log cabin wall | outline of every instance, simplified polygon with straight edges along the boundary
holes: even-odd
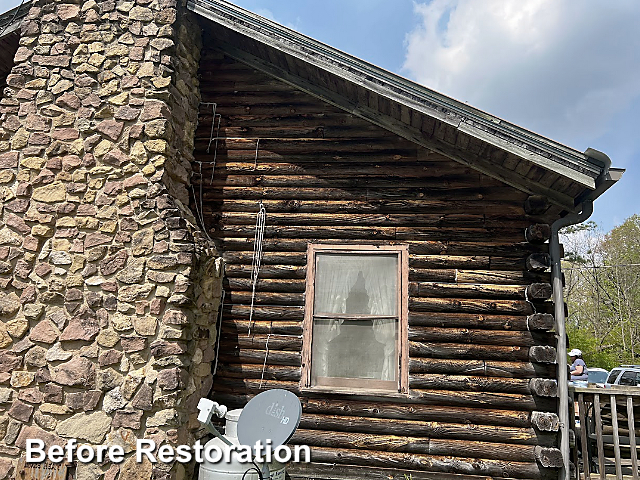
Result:
[[[314,463],[289,466],[291,478],[341,479],[390,478],[454,478],[544,478],[556,476],[558,463],[555,381],[555,351],[548,303],[550,274],[543,271],[547,265],[546,247],[530,228],[527,243],[524,229],[547,219],[525,215],[526,194],[390,133],[225,56],[221,51],[204,47],[200,68],[202,101],[196,138],[192,209],[201,213],[226,262],[225,297],[217,368],[211,398],[239,408],[252,396],[268,388],[285,388],[299,395],[305,412],[293,443],[312,445]],[[383,244],[409,244],[410,257],[409,290],[410,394],[388,398],[304,393],[299,390],[307,247],[308,243]],[[251,269],[256,216],[261,201],[265,208],[264,254],[258,281],[250,336]]]

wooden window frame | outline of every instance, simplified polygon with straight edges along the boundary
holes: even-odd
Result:
[[[302,390],[317,392],[321,391],[352,394],[368,394],[393,395],[409,393],[408,301],[408,262],[409,256],[408,245],[358,245],[308,244],[305,304],[303,327],[302,369],[300,385]],[[343,254],[352,253],[356,255],[377,254],[387,254],[394,253],[398,255],[398,336],[397,341],[398,363],[398,381],[389,382],[381,380],[337,379],[322,385],[311,385],[311,377],[312,349],[315,295],[315,280],[316,258],[317,253],[325,253]],[[357,319],[357,315],[335,315],[340,317]],[[397,384],[395,389],[389,388],[389,383]]]

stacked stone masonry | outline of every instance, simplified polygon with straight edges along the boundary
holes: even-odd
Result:
[[[22,24],[20,45],[0,106],[0,192],[2,196],[0,238],[0,478],[12,478],[27,438],[42,438],[48,445],[74,438],[93,445],[120,444],[130,453],[138,437],[176,444],[191,442],[197,428],[196,401],[210,391],[215,325],[221,288],[221,261],[211,244],[204,238],[188,206],[190,170],[199,99],[197,74],[200,46],[200,31],[182,5],[173,0],[98,1],[35,0]],[[130,456],[122,465],[78,464],[77,479],[182,478],[189,474],[182,465],[136,464]]]

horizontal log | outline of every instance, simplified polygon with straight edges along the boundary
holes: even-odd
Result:
[[[449,406],[423,405],[408,397],[390,400],[373,399],[369,401],[362,401],[342,398],[337,399],[331,398],[317,398],[307,397],[301,398],[303,410],[308,413],[342,415],[403,420],[439,421],[443,418],[455,423],[468,424],[496,425],[516,427],[530,427],[531,425],[528,412],[513,410],[498,409],[470,408],[459,406],[453,409]],[[230,399],[238,406],[237,399]]]
[[[259,276],[260,279],[302,279],[306,278],[306,266],[288,265],[261,265]],[[229,278],[250,278],[252,274],[252,266],[247,264],[225,264],[225,275]]]
[[[292,381],[296,382],[300,380],[301,371],[299,367],[284,366],[278,365],[268,365],[264,366],[255,364],[219,364],[217,372],[217,375],[221,377],[246,378],[258,379],[262,378],[270,380]]]
[[[318,239],[328,239],[359,240],[363,243],[378,240],[414,241],[419,240],[455,240],[474,239],[478,241],[500,238],[505,240],[517,238],[517,230],[500,230],[488,228],[457,228],[448,226],[440,227],[390,227],[378,226],[374,227],[362,226],[275,226],[268,224],[268,217],[264,233],[265,238],[304,239],[313,243]],[[216,238],[239,237],[254,238],[255,228],[249,225],[217,225],[216,229],[210,229],[211,237]],[[496,269],[505,270],[521,269],[521,265],[512,261],[496,261]],[[492,266],[484,264],[484,268],[492,268]]]
[[[409,291],[410,295],[418,297],[467,298],[480,299],[485,298],[494,299],[525,299],[525,286],[519,286],[482,284],[457,284],[430,282],[411,282],[409,285]]]
[[[512,444],[536,445],[537,436],[532,428],[520,428],[497,426],[469,425],[450,423],[441,421],[435,422],[406,420],[402,421],[388,419],[311,414],[303,413],[299,428],[360,433],[369,433],[390,435],[413,436],[432,438],[470,440]]]
[[[415,374],[410,374],[410,388],[434,389],[491,392],[513,393],[544,396],[551,396],[549,395],[541,395],[540,392],[547,393],[546,389],[541,388],[542,382],[534,382],[540,379],[530,379],[461,375],[416,374]]]
[[[409,268],[409,282],[456,282],[456,269],[435,269],[413,268]]]
[[[457,359],[415,358],[410,358],[409,367],[410,373],[433,373],[454,375],[459,374],[513,378],[522,378],[524,379],[541,377],[546,378],[554,378],[555,374],[555,366],[551,365],[528,362],[482,360],[472,359]]]
[[[541,282],[549,280],[549,275],[517,270],[511,271],[483,270],[465,270],[459,269],[456,273],[455,281],[458,283],[501,284],[508,285],[528,285],[534,282]]]
[[[492,477],[439,472],[435,473],[427,471],[415,470],[404,468],[400,469],[392,468],[369,467],[350,465],[344,465],[331,463],[305,463],[300,462],[287,465],[287,475],[293,480],[393,480],[434,480],[435,477],[439,480],[488,480]]]
[[[221,363],[259,364],[262,365],[266,360],[266,365],[276,365],[295,366],[299,367],[301,364],[301,354],[297,352],[272,351],[268,352],[263,350],[247,349],[238,349],[230,345],[230,350],[226,350],[221,344],[219,359]]]
[[[409,298],[409,310],[420,312],[449,312],[472,313],[481,313],[494,314],[501,313],[527,315],[534,313],[532,305],[528,301],[514,300],[495,300],[475,299],[453,298]]]
[[[409,329],[409,339],[414,341],[437,342],[472,343],[490,345],[519,346],[529,347],[534,345],[555,343],[554,338],[551,334],[537,333],[533,333],[529,331],[494,331],[488,334],[486,330],[480,329],[456,328],[422,327],[412,325]]]
[[[273,155],[303,155],[311,150],[314,154],[325,153],[333,155],[337,152],[344,154],[352,153],[365,153],[369,151],[386,152],[404,152],[408,153],[416,151],[416,146],[397,137],[391,136],[382,136],[376,137],[372,136],[368,138],[342,138],[338,139],[313,137],[301,138],[261,137],[258,154],[260,159],[271,159]],[[256,147],[256,138],[219,138],[218,143],[218,150],[224,150],[227,156],[234,151],[246,151],[255,153]],[[206,151],[209,141],[209,135],[195,139],[195,151]],[[260,92],[255,92],[251,94],[247,92],[248,97],[244,99],[252,103],[260,103]],[[242,97],[235,96],[233,101],[243,101]],[[288,97],[289,93],[282,93],[283,97]]]
[[[416,176],[402,177],[373,174],[372,167],[364,168],[359,173],[348,175],[339,175],[333,174],[331,164],[327,165],[327,169],[323,174],[317,175],[271,175],[267,174],[221,175],[216,165],[216,170],[209,168],[198,169],[192,183],[196,186],[202,185],[204,192],[214,188],[243,187],[259,187],[270,188],[274,187],[293,188],[329,188],[358,189],[369,188],[373,189],[396,188],[428,188],[432,189],[455,188],[474,188],[473,181],[468,175],[443,174],[439,177]],[[520,215],[515,214],[511,217],[504,211],[499,221],[508,222],[513,220],[513,225],[525,226],[529,222]],[[289,217],[290,213],[279,213],[269,212],[273,220],[280,224],[291,224]],[[243,213],[228,213],[232,218],[236,217],[238,223],[243,221]],[[432,214],[426,218],[432,217],[437,221],[439,214]],[[454,215],[460,215],[461,220],[467,216],[463,213]],[[469,213],[474,212],[475,208],[470,208]],[[322,215],[322,213],[313,213],[310,215]]]
[[[497,460],[491,460],[441,456],[431,456],[414,454],[408,455],[402,453],[339,449],[321,448],[312,448],[311,457],[313,461],[331,464],[340,464],[407,469],[416,469],[424,471],[465,474],[470,475],[486,475],[496,477],[507,477],[533,479],[549,479],[557,477],[557,471],[552,469],[545,469],[536,463],[512,462]]]
[[[225,318],[222,324],[222,332],[231,332],[239,334],[246,334],[250,332],[257,334],[264,334],[293,335],[302,335],[302,322],[294,321],[262,321],[254,320],[250,321]]]
[[[537,301],[550,299],[552,294],[552,286],[548,283],[533,283],[528,285],[526,289],[526,298],[533,301],[533,300]]]
[[[378,396],[371,396],[364,392],[360,395],[348,395],[336,393],[327,398],[326,394],[314,395],[310,390],[300,397],[304,411],[309,413],[357,416],[372,418],[384,418],[402,420],[419,420],[439,422],[444,418],[451,422],[465,424],[494,425],[512,427],[530,427],[539,425],[553,427],[550,421],[544,422],[544,411],[555,409],[555,402],[548,399],[526,395],[499,393],[427,390],[415,389],[408,395],[402,395],[382,399]],[[261,392],[263,388],[252,388],[256,384],[237,381],[227,385],[219,384],[216,379],[215,398],[233,407],[242,407],[256,394]],[[535,425],[529,417],[533,411],[538,412]],[[513,410],[516,405],[519,410]]]
[[[459,228],[480,228],[486,226],[486,214],[422,214],[418,213],[408,214],[374,213],[307,213],[303,215],[299,213],[277,213],[267,212],[267,221],[270,226],[316,226],[320,227],[337,226],[364,226],[383,227],[390,226],[395,227],[408,226],[419,227],[452,226]],[[218,215],[217,226],[255,225],[255,213],[234,212],[230,213],[224,212]],[[513,220],[514,225],[518,224],[517,220]]]
[[[525,238],[528,242],[535,243],[543,243],[549,239],[551,235],[551,229],[550,225],[546,224],[535,224],[527,227],[525,231]]]
[[[203,189],[203,199],[208,201],[213,200],[240,199],[291,200],[360,200],[364,199],[379,200],[418,200],[422,198],[435,198],[442,201],[455,200],[467,201],[476,200],[481,197],[489,201],[499,201],[513,199],[513,189],[496,187],[486,188],[441,185],[421,188],[408,188],[396,187],[371,189],[363,188],[318,188],[288,187],[248,187],[238,186],[211,187]],[[245,156],[248,161],[253,161],[255,157],[255,140],[251,149],[246,150]],[[519,234],[514,236],[514,241],[522,241],[522,230],[518,228]]]
[[[416,268],[428,268],[432,269],[437,268],[465,268],[469,269],[474,268],[485,268],[489,266],[490,262],[490,256],[472,256],[450,255],[419,255],[411,254],[409,260],[410,266]]]
[[[496,315],[486,314],[458,313],[438,312],[409,312],[409,325],[429,327],[454,328],[474,328],[486,330],[526,331],[528,328],[527,317],[522,315],[518,316],[505,314]]]
[[[556,408],[556,400],[547,398],[529,395],[493,392],[448,391],[428,389],[413,389],[410,393],[412,398],[422,403],[438,405],[479,407],[493,409],[508,409],[516,406],[520,409],[532,411],[554,411]]]
[[[263,266],[268,265],[306,266],[307,258],[306,253],[298,252],[270,252],[268,251],[263,253],[261,262]],[[249,251],[233,251],[223,250],[222,257],[226,264],[239,264],[252,265],[253,261],[253,250]],[[251,247],[253,244],[253,239],[251,242]]]
[[[256,286],[256,292],[292,293],[305,293],[306,284],[305,279],[278,279],[260,278],[259,274]],[[252,291],[252,283],[250,279],[244,278],[227,278],[225,282],[224,282],[229,289],[236,291]]]
[[[534,346],[530,347],[504,346],[477,344],[443,343],[432,343],[409,341],[410,353],[411,357],[424,357],[450,359],[478,359],[512,361],[529,361],[541,363],[555,363],[555,348],[548,346]]]
[[[263,320],[273,322],[276,324],[282,321],[288,321],[301,322],[304,314],[304,308],[301,306],[254,306],[252,310],[251,305],[240,305],[225,303],[223,311],[223,317],[225,320],[229,318],[236,319],[249,319],[250,317],[255,321]]]
[[[253,349],[263,349],[273,351],[280,351],[284,350],[291,351],[300,351],[302,347],[302,340],[301,336],[295,336],[275,334],[264,335],[254,332],[250,335],[241,335],[229,333],[223,333],[221,337],[221,349],[225,347],[228,352],[230,348]]]
[[[378,213],[382,214],[425,213],[439,211],[454,214],[476,212],[488,215],[505,214],[518,215],[518,208],[507,201],[487,201],[479,203],[475,200],[440,200],[436,198],[425,198],[418,200],[405,200],[401,199],[387,200],[364,200],[352,199],[343,201],[337,200],[306,200],[302,199],[288,200],[263,200],[263,204],[268,214],[277,213]],[[211,202],[204,206],[204,212],[208,214],[222,212],[256,212],[256,200],[224,199]],[[345,171],[352,170],[341,165],[330,164],[327,168]],[[210,179],[205,170],[202,175],[204,188]],[[217,164],[214,176],[224,175]],[[298,168],[302,165],[291,165],[292,168]],[[253,169],[254,163],[247,164]],[[390,165],[389,170],[397,168]],[[195,177],[200,177],[198,172]]]
[[[335,448],[364,449],[436,455],[446,455],[456,457],[466,457],[496,459],[524,462],[535,462],[539,455],[544,455],[546,451],[527,445],[518,445],[473,441],[442,439],[408,436],[389,435],[298,429],[289,443],[295,445],[304,445]]]
[[[342,226],[271,226],[268,221],[264,230],[264,236],[268,238],[299,238],[303,239],[326,238],[336,238],[356,240],[364,240],[370,238],[374,239],[391,240],[396,238],[397,229],[393,227]],[[254,226],[218,225],[219,228],[211,232],[213,238],[218,238],[243,236],[253,238],[255,234]],[[482,231],[476,233],[482,237],[486,233]]]
[[[263,292],[255,292],[254,305],[290,306],[304,306],[304,293],[285,293]],[[236,304],[252,305],[252,293],[249,291],[241,291],[233,290],[231,291],[226,291],[226,297],[225,301]]]
[[[334,177],[360,175],[366,174],[370,176],[388,176],[402,178],[438,177],[449,175],[468,175],[472,170],[467,167],[433,158],[428,161],[417,163],[415,158],[405,158],[391,154],[379,154],[372,152],[366,156],[348,155],[338,158],[316,155],[311,151],[303,155],[284,158],[271,162],[261,160],[257,164],[253,161],[244,162],[216,160],[216,172],[223,176],[240,175],[258,176],[263,175],[275,175],[280,176],[295,175],[304,175],[324,177]]]
[[[463,241],[457,241],[453,239],[441,240],[428,240],[414,241],[408,240],[403,242],[378,240],[371,238],[366,242],[375,245],[383,245],[400,243],[407,244],[411,255],[450,255],[473,256],[492,256],[505,258],[505,262],[509,259],[513,264],[514,258],[523,259],[532,253],[548,253],[548,244],[536,245],[523,242],[511,242],[486,240],[481,242]],[[307,252],[308,239],[263,238],[263,252]],[[253,251],[253,237],[228,237],[221,240],[222,252],[232,252]],[[323,244],[346,243],[346,240],[334,239],[315,239],[315,242]],[[258,212],[258,201],[249,201],[253,204],[252,211]],[[281,203],[297,202],[297,200],[287,201],[282,199]],[[515,270],[510,266],[506,271]]]

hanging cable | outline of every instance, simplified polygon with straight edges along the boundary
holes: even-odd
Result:
[[[0,36],[2,36],[8,27],[13,24],[17,17],[20,11],[20,10],[23,5],[25,0],[22,0],[20,4],[16,9],[13,16],[9,22],[2,26],[2,30],[0,30]]]
[[[222,289],[222,295],[221,302],[218,313],[216,324],[216,334],[215,357],[214,364],[212,374],[214,377],[217,371],[219,354],[221,335],[222,320],[226,291]]]
[[[258,155],[259,151],[260,138],[258,138],[256,144],[255,156],[254,161],[254,170],[258,169],[257,168]]]
[[[210,185],[214,184],[213,183],[214,175],[216,166],[217,158],[218,144],[220,127],[221,123],[221,114],[214,114],[213,120],[215,123],[215,117],[218,116],[218,123],[216,131],[215,141],[214,154],[214,158],[212,164],[212,169],[211,174]],[[213,133],[213,128],[212,129],[212,135]],[[212,126],[213,127],[213,123]]]
[[[259,207],[259,211],[256,218],[256,223],[254,237],[254,248],[252,260],[251,275],[252,292],[251,299],[248,336],[250,336],[252,326],[255,297],[255,293],[263,252],[263,243],[266,215],[266,211],[261,201]]]
[[[213,242],[206,227],[204,219],[203,206],[203,188],[202,184],[203,180],[202,169],[202,162],[196,160],[193,161],[199,165],[199,195],[196,195],[195,188],[194,190],[193,182],[191,182],[191,188],[195,205],[197,218],[200,222],[200,226],[206,237],[210,242]]]
[[[209,154],[210,152],[210,148],[214,138],[215,120],[216,115],[217,103],[212,102],[209,102],[205,103],[201,103],[201,105],[212,106],[212,122],[209,142],[207,148],[206,153]]]
[[[259,387],[259,389],[262,389],[263,381],[266,368],[266,364],[269,353],[269,342],[271,334],[271,325],[270,327],[270,331],[267,337],[265,348],[265,353],[261,376]]]

